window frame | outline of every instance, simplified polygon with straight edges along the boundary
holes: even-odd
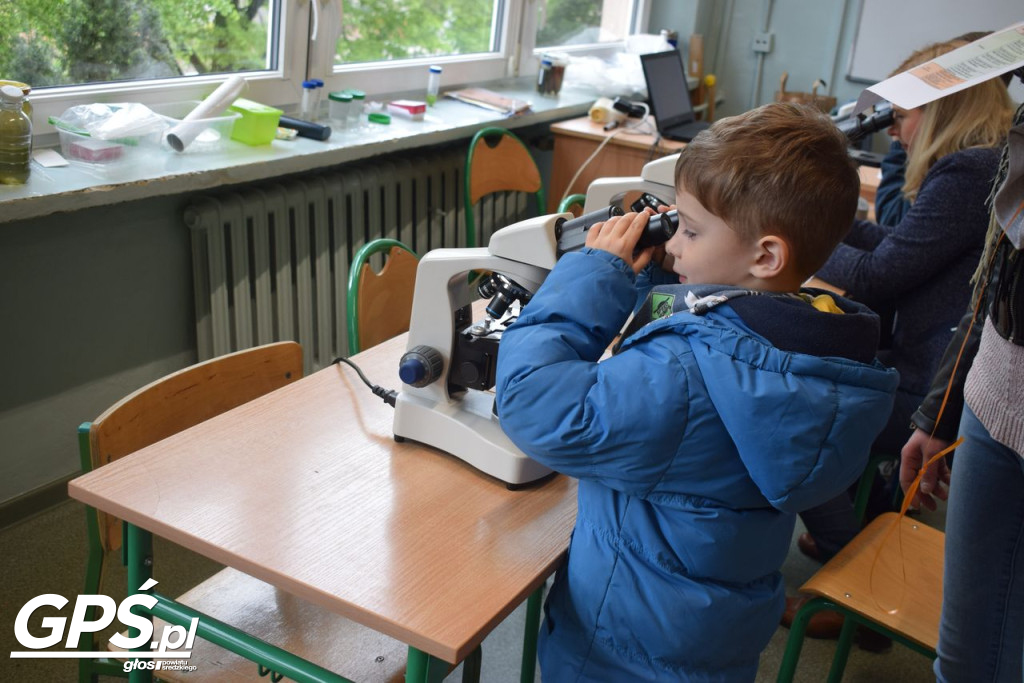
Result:
[[[434,63],[443,66],[442,87],[536,74],[541,51],[535,47],[537,3],[544,0],[501,0],[497,9],[502,13],[496,51],[465,55],[337,65],[324,80],[327,92],[352,87],[368,94],[414,92],[426,84],[426,68]],[[201,100],[226,78],[223,73],[171,79],[142,80],[49,88],[32,92],[30,96],[34,111],[33,119],[37,141],[42,134],[56,139],[55,130],[47,121],[48,117],[59,117],[68,107],[89,102],[138,102],[149,105],[186,100]],[[319,0],[281,0],[277,34],[272,30],[267,41],[278,41],[278,68],[245,74],[248,85],[244,97],[294,113],[300,102],[310,54],[310,35],[312,28],[311,3]],[[559,50],[570,54],[607,56],[622,48],[623,42],[565,46]],[[633,0],[634,10],[630,34],[645,31],[649,18],[651,0]]]

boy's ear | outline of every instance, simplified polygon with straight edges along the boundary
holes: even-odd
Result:
[[[790,264],[791,252],[789,244],[782,238],[776,235],[766,235],[759,239],[756,246],[755,257],[750,272],[753,276],[762,279],[769,279],[778,277],[784,273]]]

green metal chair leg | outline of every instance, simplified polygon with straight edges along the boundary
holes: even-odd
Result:
[[[828,679],[829,683],[839,683],[842,679],[843,674],[847,662],[855,631],[858,623],[844,611],[840,611],[845,617],[838,641],[835,653],[833,657]]]
[[[803,645],[807,625],[814,614],[825,609],[834,609],[834,605],[826,599],[820,597],[809,600],[796,614],[790,627],[790,631],[776,683],[792,683]]]
[[[132,595],[138,592],[140,587],[152,577],[152,534],[133,525],[126,524],[123,542],[126,554],[128,594]],[[133,669],[129,674],[129,683],[151,683],[153,678],[151,670],[143,669]],[[138,629],[130,628],[129,635],[134,637],[139,633]],[[148,652],[149,648],[141,645],[137,650]]]
[[[450,664],[440,659],[411,646],[408,650],[408,655],[406,675],[406,683],[440,683],[447,674],[450,668]]]
[[[482,661],[482,647],[478,646],[463,662],[462,683],[479,683],[481,675]]]
[[[533,683],[535,676],[538,641],[544,588],[546,584],[542,583],[528,598],[525,622],[524,642],[521,669],[521,683]]]

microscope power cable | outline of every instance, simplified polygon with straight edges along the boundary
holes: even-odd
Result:
[[[372,393],[380,398],[390,406],[394,407],[397,400],[398,392],[394,390],[389,390],[372,383],[368,379],[359,367],[349,359],[345,357],[337,357],[330,363],[333,365],[343,363],[353,368],[361,380],[371,389]]]
[[[645,112],[641,120],[631,126],[620,127],[605,138],[591,154],[581,165],[567,185],[561,200],[563,200],[571,194],[571,189],[587,166],[591,163],[609,142],[620,133],[626,132],[632,134],[641,133],[640,128],[645,125],[648,121],[650,109],[646,103],[637,103],[637,105],[643,107]]]

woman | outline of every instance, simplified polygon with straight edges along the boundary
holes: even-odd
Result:
[[[906,491],[926,461],[949,445],[958,433],[966,439],[957,450],[947,512],[943,603],[935,672],[938,681],[1021,681],[1024,629],[1024,563],[1019,561],[1024,545],[1021,529],[1024,522],[1024,105],[1019,110],[996,186],[1000,188],[993,201],[993,220],[977,280],[977,303],[969,309],[949,346],[928,396],[912,419],[917,428],[903,449],[900,482]],[[946,499],[950,474],[943,459],[938,461],[923,474],[917,501],[934,510],[935,498]]]
[[[907,438],[911,415],[924,398],[947,345],[970,298],[970,280],[982,252],[989,221],[987,201],[998,166],[1000,152],[1015,110],[1003,82],[996,78],[914,109],[895,108],[894,122],[888,133],[899,140],[907,154],[903,195],[912,205],[897,225],[889,226],[858,220],[817,276],[876,310],[895,310],[890,347],[879,358],[900,372],[900,385],[890,420],[874,443],[875,450],[898,455]],[[848,495],[801,514],[809,533],[799,539],[800,550],[825,562],[856,535],[860,527]],[[928,46],[914,53],[898,68],[901,73],[968,43],[960,39]],[[829,637],[838,633],[835,621],[817,630],[813,619],[808,634]],[[784,621],[800,606],[791,600]],[[830,621],[823,615],[817,623]]]

